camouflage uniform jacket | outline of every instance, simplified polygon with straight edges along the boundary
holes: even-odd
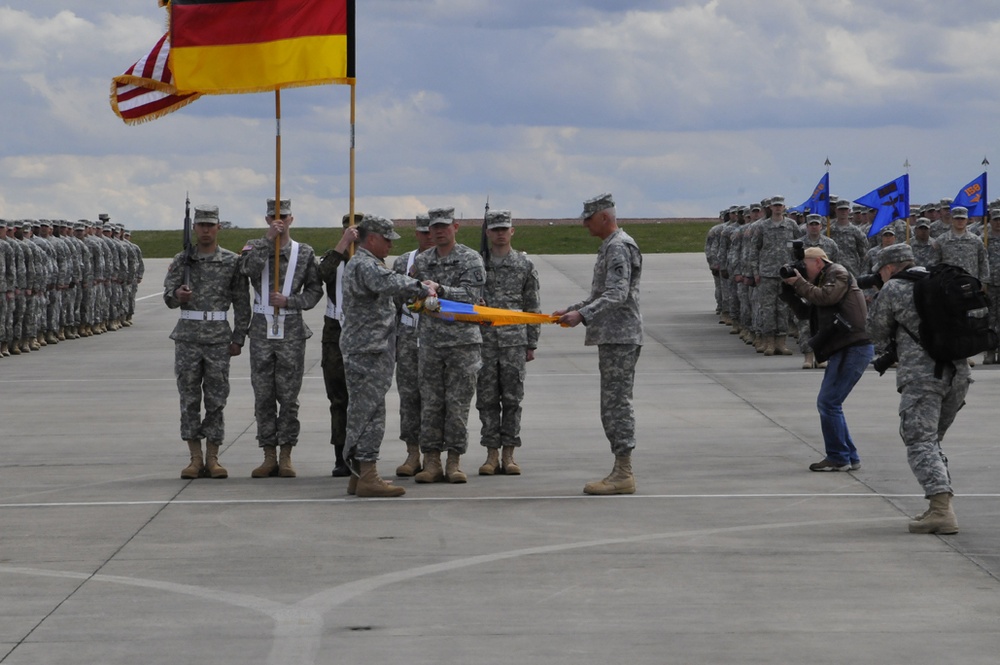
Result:
[[[914,236],[909,243],[914,255],[916,265],[925,267],[929,267],[939,262],[940,251],[936,240],[930,238],[925,242],[921,242]]]
[[[618,229],[604,240],[599,250],[595,265],[590,295],[584,300],[569,307],[570,311],[579,311],[586,326],[585,345],[617,344],[642,345],[642,319],[639,307],[640,282],[642,266],[642,255],[635,241],[623,229]]]
[[[394,344],[396,311],[393,298],[397,296],[426,297],[430,291],[417,280],[389,269],[384,262],[362,247],[357,250],[355,256],[346,264],[342,280],[344,299],[344,321],[340,341],[340,349],[343,354],[391,352]]]
[[[862,274],[862,262],[870,246],[864,232],[858,226],[851,224],[840,224],[834,223],[830,229],[830,236],[838,245],[840,258],[839,262],[843,265],[855,276]]]
[[[819,247],[825,252],[832,263],[839,263],[839,248],[835,241],[825,235],[821,235],[815,240],[810,239],[807,234],[801,238],[804,248],[811,247]]]
[[[408,299],[397,297],[394,300],[395,310],[398,317],[397,324],[397,339],[403,336],[417,335],[420,315],[415,313],[409,312],[405,307]],[[410,255],[414,256],[420,252],[416,249],[396,257],[393,263],[392,270],[402,275],[407,275],[415,269],[415,266],[409,266]]]
[[[937,238],[939,249],[939,262],[955,266],[961,267],[985,284],[990,283],[990,267],[985,248],[982,241],[979,237],[967,232],[960,235],[956,234],[952,231],[948,231]]]
[[[500,258],[492,257],[486,264],[486,284],[484,290],[484,298],[486,306],[491,307],[541,313],[538,274],[532,262],[525,253],[511,249],[505,257]],[[497,347],[527,346],[528,349],[536,349],[540,332],[540,325],[511,325],[485,328],[482,332],[484,337],[484,342],[489,341]]]
[[[192,261],[190,275],[192,298],[188,303],[181,304],[173,294],[184,281],[185,252],[179,253],[173,258],[164,281],[163,299],[169,308],[205,312],[226,312],[232,306],[234,317],[232,329],[228,320],[206,321],[179,319],[170,336],[172,340],[205,344],[235,343],[242,346],[250,323],[251,311],[247,278],[239,271],[239,255],[223,248],[218,248],[210,255],[197,254]]]
[[[780,266],[792,262],[793,256],[787,242],[799,238],[799,230],[794,221],[787,217],[777,222],[771,220],[764,223],[760,226],[759,233],[753,240],[754,245],[753,256],[755,277],[778,278]]]
[[[298,246],[298,256],[286,307],[287,313],[284,324],[284,340],[308,339],[312,334],[300,312],[313,308],[323,296],[323,284],[320,278],[314,250],[307,244],[301,242]],[[241,273],[248,277],[255,294],[261,294],[262,274],[265,266],[269,272],[269,280],[273,280],[274,242],[263,238],[248,241],[240,260]],[[268,338],[266,314],[258,312],[255,299],[255,306],[248,334],[251,338],[264,340]],[[282,292],[293,244],[290,240],[280,251],[279,270],[279,284],[270,284],[270,292]]]
[[[946,362],[944,379],[934,379],[936,362],[908,332],[918,337],[920,320],[917,314],[913,295],[914,283],[907,279],[889,279],[869,307],[867,321],[867,332],[878,350],[884,350],[891,341],[896,340],[899,361],[896,376],[897,390],[901,392],[904,386],[915,381],[925,386],[942,381],[949,382],[954,378],[960,377],[969,380],[970,370],[967,361],[954,362],[954,371]]]
[[[449,255],[440,257],[435,246],[417,255],[414,265],[414,275],[419,281],[430,280],[439,283],[438,296],[444,299],[472,304],[480,302],[485,281],[485,268],[482,258],[477,252],[462,244],[455,244]],[[481,344],[480,326],[462,322],[448,321],[428,316],[421,316],[419,344],[435,348],[472,344]]]
[[[710,227],[706,237],[704,253],[705,253],[707,263],[712,271],[718,271],[719,265],[717,254],[721,233],[723,226],[722,222]]]
[[[990,270],[990,281],[987,283],[995,285],[1000,284],[1000,236],[996,239],[988,238],[989,242],[988,246],[986,247]]]

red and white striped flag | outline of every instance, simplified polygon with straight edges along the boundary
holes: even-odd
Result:
[[[172,73],[168,65],[169,41],[169,32],[159,40],[150,53],[141,58],[122,74],[112,79],[110,101],[113,112],[127,124],[133,125],[156,119],[191,103],[200,97],[202,93],[177,94]]]

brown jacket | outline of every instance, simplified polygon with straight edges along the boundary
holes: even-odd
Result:
[[[866,330],[867,308],[864,297],[854,278],[843,265],[827,262],[823,269],[812,282],[802,278],[793,285],[795,293],[808,303],[809,307],[797,308],[796,315],[803,319],[806,312],[810,320],[810,331],[813,336],[814,351],[818,357],[827,357],[848,346],[870,343]],[[844,320],[850,327],[843,325]]]

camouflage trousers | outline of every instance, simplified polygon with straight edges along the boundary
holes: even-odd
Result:
[[[729,305],[729,315],[732,320],[738,322],[741,308],[739,286],[740,286],[731,275],[727,282],[729,290],[729,295],[728,299]]]
[[[469,411],[476,384],[476,378],[481,365],[480,344],[468,344],[456,346],[436,348],[427,346],[419,347],[419,379],[421,402],[420,448],[424,452],[447,450],[465,454],[468,444],[468,432],[467,427]]]
[[[345,376],[344,359],[341,353],[339,345],[341,333],[341,324],[335,319],[324,317],[324,327],[322,335],[322,348],[321,363],[326,393],[330,405],[331,427],[330,444],[336,446],[344,446],[347,434],[348,400],[348,388]]]
[[[421,402],[419,380],[419,362],[417,340],[417,334],[404,334],[397,337],[396,360],[396,382],[399,399],[400,439],[409,445],[419,445],[421,415]]]
[[[478,373],[476,391],[476,407],[479,412],[481,427],[481,446],[495,448],[503,446],[520,446],[521,402],[524,396],[524,381],[526,373],[526,346],[499,347],[485,343],[482,348],[482,366]]]
[[[2,330],[0,330],[0,338],[4,341],[10,342],[15,339],[14,328],[14,318],[16,306],[15,298],[5,299],[5,307]]]
[[[601,420],[606,436],[610,443],[612,453],[616,456],[629,454],[636,444],[635,435],[635,416],[632,404],[635,369],[642,346],[623,344],[600,344],[598,348],[600,380],[600,398]]]
[[[803,319],[797,319],[796,321],[798,333],[798,344],[800,351],[804,354],[814,352],[808,341],[810,337],[810,323],[808,318]]]
[[[906,446],[908,462],[912,471],[924,490],[926,497],[952,492],[951,481],[947,459],[941,447],[942,440],[964,403],[971,379],[967,381],[960,378],[953,378],[950,384],[942,380],[932,380],[919,385],[916,380],[903,387],[899,406],[900,424],[900,434]]]
[[[760,333],[766,336],[779,335],[786,335],[788,328],[789,311],[788,307],[779,297],[782,281],[778,278],[762,277],[758,288],[760,300]]]
[[[394,364],[394,351],[348,354],[343,357],[347,386],[351,397],[347,411],[347,425],[345,457],[354,456],[358,461],[369,462],[377,461],[381,444],[385,434],[386,416],[385,397],[392,383]]]
[[[297,445],[301,424],[298,419],[299,402],[298,397],[303,379],[306,343],[306,339],[290,340],[273,340],[250,338],[251,381],[255,397],[255,417],[257,425],[257,439],[260,446]]]
[[[721,313],[723,305],[722,289],[721,285],[723,280],[719,274],[713,274],[714,290],[714,294],[716,305],[716,309]]]
[[[740,302],[740,310],[739,321],[742,327],[750,328],[752,324],[752,306],[750,300],[750,287],[745,281],[738,284],[738,295]]]
[[[65,291],[53,288],[48,294],[46,317],[46,331],[58,332],[62,324],[62,299]]]
[[[203,439],[207,441],[220,443],[224,440],[225,432],[223,412],[230,392],[229,376],[230,364],[229,344],[201,344],[175,340],[175,374],[180,400],[180,433],[183,440]],[[204,417],[201,416],[202,401],[204,404]]]

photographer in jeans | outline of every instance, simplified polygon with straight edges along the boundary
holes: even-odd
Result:
[[[861,466],[858,454],[849,432],[842,405],[872,359],[874,350],[865,330],[867,314],[865,299],[854,278],[844,266],[830,261],[826,253],[819,247],[810,247],[804,250],[804,258],[793,267],[781,271],[790,275],[782,279],[794,292],[794,296],[785,289],[786,300],[799,318],[809,318],[811,338],[809,342],[818,362],[828,361],[817,401],[826,454],[824,459],[809,466],[815,472],[858,470]],[[804,268],[805,276],[799,271]]]

